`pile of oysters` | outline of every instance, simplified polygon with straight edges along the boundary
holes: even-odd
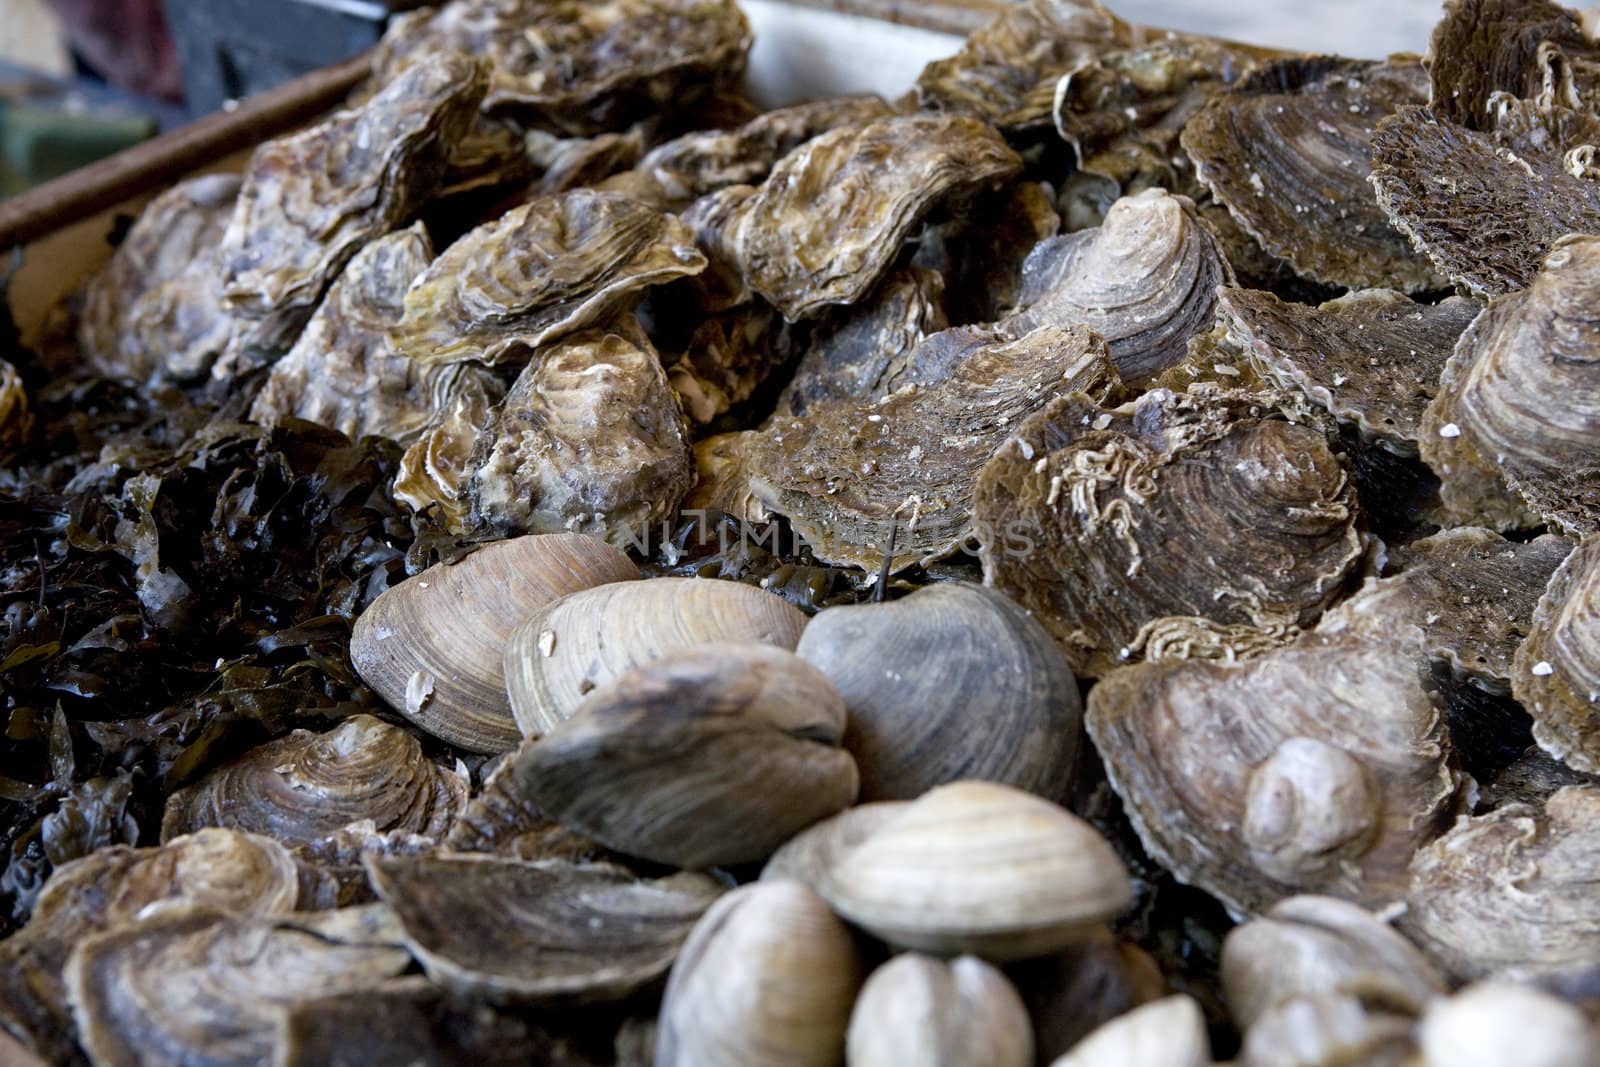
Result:
[[[1090,0],[1019,0],[894,101],[863,95],[758,111],[740,88],[752,32],[733,0],[459,0],[397,18],[345,110],[258,148],[242,173],[191,178],[153,200],[61,316],[76,362],[102,377],[201,398],[260,427],[319,426],[404,450],[386,494],[451,552],[356,604],[344,647],[371,700],[313,716],[171,788],[156,827],[55,866],[21,929],[0,943],[0,1061],[109,1065],[515,1063],[676,1067],[1351,1067],[1596,1067],[1600,1051],[1600,46],[1580,16],[1545,0],[1448,0],[1425,53],[1372,61],[1294,54],[1132,26]],[[28,439],[29,388],[0,362],[0,458]],[[136,570],[142,601],[173,576],[152,549]]]

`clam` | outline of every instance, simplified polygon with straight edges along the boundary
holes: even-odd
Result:
[[[789,651],[762,644],[726,643],[667,651],[590,693],[572,715],[512,757],[517,788],[554,819],[620,852],[679,867],[698,868],[763,860],[801,829],[850,805],[859,788],[855,760],[840,747],[846,716],[844,703],[825,675]]]
[[[1512,692],[1533,717],[1533,735],[1540,747],[1578,771],[1600,774],[1600,659],[1596,658],[1594,641],[1600,629],[1600,538],[1586,538],[1555,571],[1532,613],[1526,637],[1518,648],[1510,674]]]
[[[1034,1057],[1031,1023],[1020,996],[1005,975],[990,965],[969,955],[947,962],[912,953],[896,956],[869,976],[855,1004],[847,1031],[846,1060],[849,1067],[890,1067],[910,1063],[939,1067],[1033,1067]]]
[[[1237,1067],[1344,1067],[1348,1064],[1359,1064],[1363,1067],[1414,1067],[1413,1021],[1409,1016],[1370,1010],[1355,996],[1329,993],[1304,996],[1282,1002],[1257,1019],[1246,1032]]]
[[[744,1067],[756,1063],[778,1067],[835,1067],[843,1058],[851,1009],[862,982],[862,963],[850,933],[815,893],[798,883],[779,881],[744,886],[721,897],[700,920],[673,966],[661,1008],[655,1067]]]
[[[1156,961],[1141,949],[1102,930],[1054,955],[1008,965],[1007,972],[1022,993],[1034,1022],[1037,1060],[1048,1064],[1080,1043],[1090,1032],[1141,1006],[1164,997],[1169,989]]]
[[[731,642],[757,642],[792,651],[806,622],[804,614],[781,598],[751,586],[715,579],[659,578],[643,582],[612,583],[566,596],[532,613],[513,631],[505,647],[506,684],[516,722],[525,735],[545,734],[572,715],[588,693],[619,678],[623,673],[669,652],[693,646]]]
[[[1549,796],[1541,809],[1525,803],[1507,803],[1487,814],[1460,818],[1454,828],[1419,852],[1412,865],[1406,913],[1399,921],[1400,928],[1453,978],[1481,978],[1510,967],[1532,974],[1558,973],[1587,967],[1600,953],[1600,901],[1593,891],[1593,873],[1600,854],[1600,786],[1565,786]]]
[[[638,570],[621,551],[585,534],[551,534],[520,537],[485,545],[457,563],[440,563],[381,594],[355,622],[349,653],[356,670],[387,702],[429,733],[472,751],[493,753],[512,749],[521,736],[511,716],[502,664],[505,641],[519,623],[564,595],[599,585],[637,578]]]
[[[721,893],[721,886],[705,875],[683,874],[652,881],[639,881],[624,870],[603,864],[532,863],[498,857],[437,855],[368,860],[367,868],[376,892],[394,910],[408,946],[433,981],[460,996],[499,1002],[537,1002],[555,999],[618,1000],[665,974],[696,921]]]
[[[1054,799],[1064,799],[1071,791],[1081,727],[1081,704],[1074,675],[1048,632],[1006,597],[978,586],[954,583],[926,587],[896,602],[827,608],[809,623],[795,651],[836,685],[850,716],[843,742],[861,771],[863,801],[912,799],[935,786],[962,779],[995,781]]]
[[[322,735],[302,729],[258,747],[168,797],[160,827],[163,843],[206,826],[221,826],[262,834],[295,845],[309,843],[356,820],[372,819],[378,831],[403,830],[437,838],[443,835],[466,799],[467,785],[460,775],[429,762],[412,734],[366,715],[356,715]]]
[[[1299,896],[1283,899],[1260,916],[1232,930],[1223,945],[1222,980],[1230,1011],[1240,1027],[1249,1027],[1278,1005],[1301,996],[1342,993],[1360,998],[1366,1005],[1401,1014],[1419,1015],[1431,999],[1449,992],[1444,980],[1423,955],[1400,934],[1372,914],[1348,902],[1329,897]]]
[[[1258,912],[1283,897],[1306,891],[1334,895],[1374,908],[1396,903],[1408,893],[1408,865],[1416,850],[1447,829],[1463,784],[1452,765],[1439,698],[1426,678],[1426,655],[1403,588],[1381,587],[1343,604],[1295,642],[1243,662],[1182,661],[1126,667],[1107,676],[1090,692],[1086,723],[1114,786],[1149,853],[1182,881],[1205,888],[1240,916]]]
[[[1594,1067],[1597,1030],[1578,1008],[1554,996],[1527,987],[1503,982],[1484,982],[1465,988],[1454,996],[1435,1001],[1423,1017],[1418,1031],[1422,1067],[1486,1067],[1514,1063],[1522,1067]]]
[[[1191,997],[1175,995],[1146,1004],[1100,1026],[1064,1055],[1054,1060],[1050,1067],[1115,1067],[1137,1064],[1141,1067],[1207,1067],[1211,1062],[1210,1043],[1201,1009]]]

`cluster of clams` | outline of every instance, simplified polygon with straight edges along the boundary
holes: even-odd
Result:
[[[405,449],[392,495],[463,550],[371,598],[354,622],[348,659],[380,701],[332,725],[313,718],[169,794],[157,841],[105,848],[55,869],[23,929],[0,944],[0,1060],[97,1064],[553,1063],[718,1067],[1076,1067],[1595,1066],[1600,1036],[1600,47],[1578,15],[1544,0],[1449,0],[1426,53],[1373,61],[1294,55],[1129,25],[1090,0],[1021,0],[924,73],[904,99],[830,98],[759,113],[739,88],[752,33],[733,0],[456,0],[397,19],[348,109],[259,148],[242,175],[193,178],[154,200],[72,305],[80,358],[106,377],[221,394],[262,426],[305,420]],[[0,366],[0,459],[24,436],[30,399],[10,366]],[[740,543],[709,556],[673,533],[689,515]]]

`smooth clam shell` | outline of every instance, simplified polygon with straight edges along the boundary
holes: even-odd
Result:
[[[826,676],[791,652],[765,645],[737,643],[675,650],[632,670],[592,693],[573,715],[511,758],[518,789],[550,817],[620,852],[687,869],[761,861],[801,829],[846,807],[856,796],[859,781],[854,759],[840,747],[846,716],[844,704]]]
[[[1319,994],[1291,999],[1270,1010],[1247,1031],[1237,1067],[1329,1067],[1336,1064],[1359,1064],[1363,1067],[1412,1067],[1414,1060],[1413,1022],[1411,1017],[1368,1009],[1357,997],[1343,994]]]
[[[1210,1045],[1203,1016],[1197,1003],[1188,996],[1178,995],[1151,1002],[1099,1027],[1069,1052],[1052,1063],[1050,1067],[1120,1067],[1137,1064],[1141,1067],[1206,1067],[1211,1062]]]
[[[1597,1031],[1579,1008],[1547,993],[1505,982],[1485,982],[1465,988],[1454,996],[1435,1001],[1422,1018],[1418,1032],[1423,1067],[1494,1067],[1514,1063],[1521,1067],[1594,1067]]]
[[[487,544],[457,563],[436,565],[383,593],[356,621],[350,644],[351,661],[364,680],[390,704],[423,730],[472,752],[497,753],[514,748],[521,736],[511,715],[502,660],[508,637],[519,623],[561,597],[591,587],[638,578],[638,570],[623,552],[585,534],[530,535]]]
[[[901,954],[871,973],[855,1003],[847,1034],[848,1067],[897,1067],[910,1063],[934,1067],[1030,1067],[1034,1062],[1032,1023],[1016,989],[1000,970],[972,956],[962,956],[948,963],[914,953]]]
[[[674,964],[661,1009],[654,1067],[836,1067],[842,1061],[851,1007],[862,982],[862,965],[852,936],[819,896],[799,883],[782,881],[744,886],[720,898],[702,918]]]
[[[1541,748],[1579,771],[1600,774],[1600,652],[1600,536],[1585,539],[1556,570],[1533,611],[1526,638],[1517,649],[1510,673],[1512,691],[1533,718],[1533,736]]]
[[[506,685],[516,722],[525,735],[544,734],[571,716],[590,691],[665,653],[697,645],[755,641],[793,651],[807,620],[802,612],[779,597],[749,585],[714,579],[658,578],[647,581],[610,584],[569,595],[533,613],[509,636],[504,655]]]
[[[829,608],[809,622],[796,653],[822,670],[838,688],[850,717],[844,742],[861,771],[863,801],[913,799],[932,787],[963,779],[995,781],[1060,801],[1070,793],[1077,759],[1082,710],[1075,676],[1052,637],[1039,623],[1002,594],[971,584],[944,584],[927,587],[895,602]]]

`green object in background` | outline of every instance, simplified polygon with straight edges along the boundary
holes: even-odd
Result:
[[[155,134],[157,125],[150,117],[65,106],[57,102],[24,102],[0,102],[0,197],[12,195],[142,142]]]

